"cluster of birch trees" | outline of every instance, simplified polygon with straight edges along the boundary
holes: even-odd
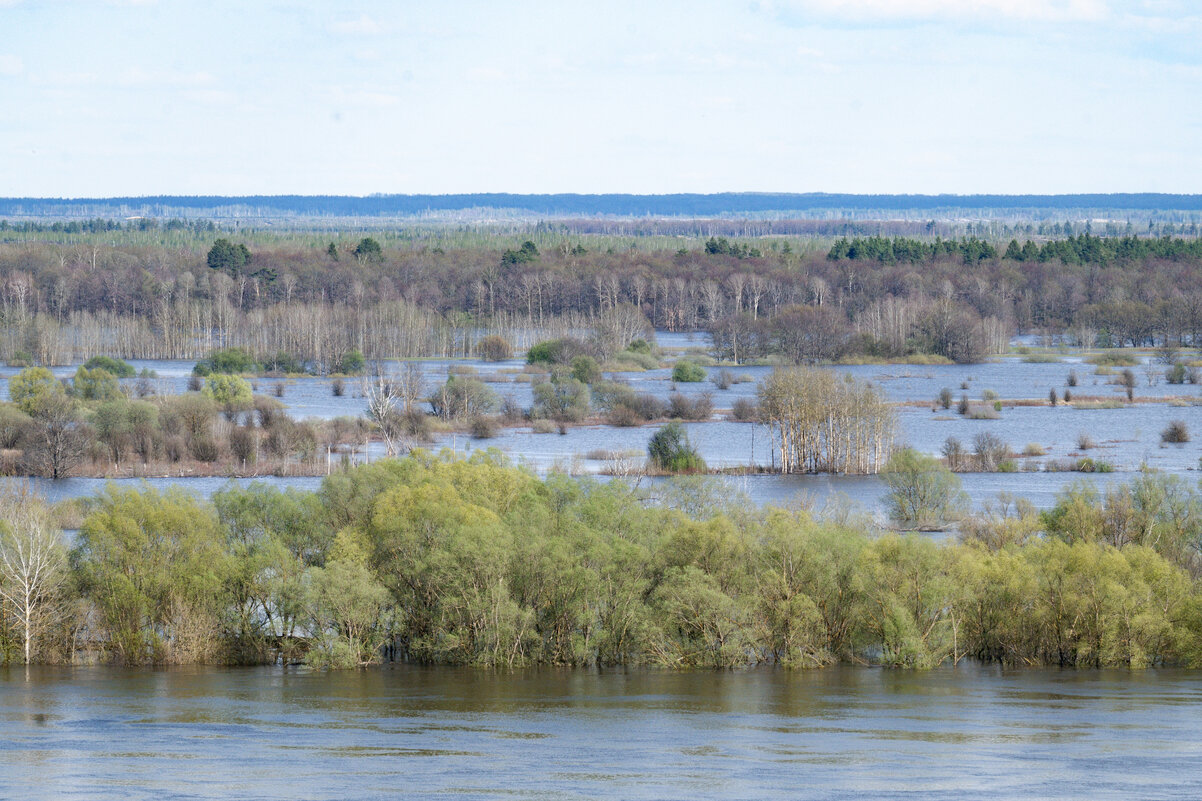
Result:
[[[784,473],[807,473],[826,472],[852,474],[879,473],[891,455],[896,423],[894,411],[877,385],[825,370],[797,367],[776,369],[765,378],[759,389],[760,416],[772,427],[780,471]]]

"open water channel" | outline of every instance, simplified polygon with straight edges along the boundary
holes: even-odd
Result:
[[[1202,782],[1202,674],[1167,670],[1139,672],[1008,670],[963,665],[925,672],[842,667],[810,672],[486,671],[402,667],[328,673],[270,668],[151,671],[96,667],[0,669],[0,797],[15,799],[259,799],[493,798],[569,799],[1196,799]]]

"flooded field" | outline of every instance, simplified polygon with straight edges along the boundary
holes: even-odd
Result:
[[[1165,445],[1159,435],[1171,422],[1182,421],[1189,431],[1202,434],[1202,390],[1192,384],[1172,385],[1163,380],[1164,367],[1144,355],[1145,364],[1131,368],[1137,377],[1136,404],[1127,404],[1115,370],[1108,375],[1073,355],[1042,356],[1053,361],[1027,361],[1021,356],[1007,356],[984,364],[939,366],[885,365],[827,367],[879,384],[889,399],[899,404],[897,442],[936,456],[950,437],[960,441],[969,451],[976,436],[986,432],[1007,443],[1016,455],[1014,474],[962,474],[964,487],[977,507],[1003,491],[1047,507],[1060,489],[1084,476],[1048,470],[1086,456],[1115,471],[1087,476],[1096,483],[1124,480],[1145,467],[1190,475],[1198,469],[1202,448],[1192,443]],[[565,434],[538,434],[528,426],[501,430],[495,438],[473,439],[462,433],[441,435],[429,446],[466,452],[492,447],[541,473],[555,468],[576,473],[601,473],[641,460],[655,426],[625,428],[591,425],[568,428]],[[712,382],[673,383],[670,368],[606,375],[663,400],[676,391],[689,396],[710,393],[716,411],[714,420],[685,424],[690,440],[711,468],[772,467],[777,458],[768,426],[727,421],[722,413],[741,398],[754,398],[759,384],[771,367],[729,367],[738,381],[722,391]],[[763,475],[730,480],[758,503],[852,503],[879,514],[884,484],[874,477]],[[366,408],[362,378],[343,379],[343,395],[334,395],[334,379],[315,377],[253,379],[257,393],[277,397],[295,417],[361,416]],[[522,359],[493,363],[474,360],[432,360],[419,362],[428,392],[443,382],[452,371],[471,370],[499,395],[527,408],[534,401]],[[132,361],[133,366],[158,374],[150,383],[156,392],[186,392],[192,361]],[[995,419],[970,419],[934,402],[944,388],[981,406],[983,397],[1003,399]],[[657,342],[672,357],[709,347],[704,335],[660,333]],[[65,482],[37,484],[54,499],[95,492],[103,481],[72,478]],[[155,478],[151,484],[181,483],[206,497],[226,482],[222,478]],[[1061,399],[1067,389],[1080,398],[1102,398],[1101,408],[1046,403],[1053,388]],[[266,478],[270,483],[315,487],[319,480]],[[16,369],[0,368],[0,394],[7,398],[7,380]],[[54,369],[64,379],[74,373],[74,366]],[[395,361],[384,366],[385,372],[401,369]],[[1068,387],[1070,371],[1075,375],[1076,387]],[[136,389],[136,378],[123,382]],[[383,450],[372,448],[373,459]]]

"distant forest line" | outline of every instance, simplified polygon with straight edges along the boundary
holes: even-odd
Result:
[[[403,230],[383,233],[250,232],[235,235],[198,221],[176,225],[97,225],[93,234],[46,233],[0,244],[0,358],[56,364],[105,355],[133,358],[197,359],[216,348],[239,346],[265,357],[282,351],[320,368],[358,350],[369,359],[474,355],[477,341],[488,335],[501,335],[519,350],[548,337],[573,337],[591,344],[601,362],[650,329],[711,332],[716,357],[737,363],[765,359],[803,363],[865,357],[889,360],[923,354],[968,363],[1006,350],[1012,333],[1038,332],[1064,336],[1082,346],[1195,345],[1202,340],[1202,241],[1188,236],[1097,236],[1057,222],[1061,237],[912,237],[790,238],[662,237],[648,250],[623,237],[574,235],[553,224],[530,226],[524,235],[490,235],[475,228],[410,239]]]
[[[18,218],[73,218],[94,216],[277,217],[406,217],[491,210],[547,218],[584,217],[680,217],[769,216],[787,214],[821,218],[843,215],[857,217],[871,212],[910,213],[939,218],[954,217],[971,210],[979,216],[1044,218],[1068,211],[1140,212],[1143,219],[1150,214],[1202,213],[1202,194],[1112,193],[1048,195],[1028,194],[1019,195],[985,194],[959,195],[800,193],[741,192],[705,194],[518,194],[504,193],[434,194],[383,194],[364,196],[309,195],[189,196],[174,195],[84,198],[0,198],[0,216]]]

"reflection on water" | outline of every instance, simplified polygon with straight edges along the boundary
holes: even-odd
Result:
[[[718,798],[1045,798],[1195,797],[1202,740],[1195,725],[1202,711],[1202,675],[1180,671],[1116,672],[1008,671],[965,665],[925,673],[845,667],[816,672],[480,671],[408,668],[328,673],[265,668],[140,671],[100,668],[0,670],[0,798],[375,798],[379,797]]]

